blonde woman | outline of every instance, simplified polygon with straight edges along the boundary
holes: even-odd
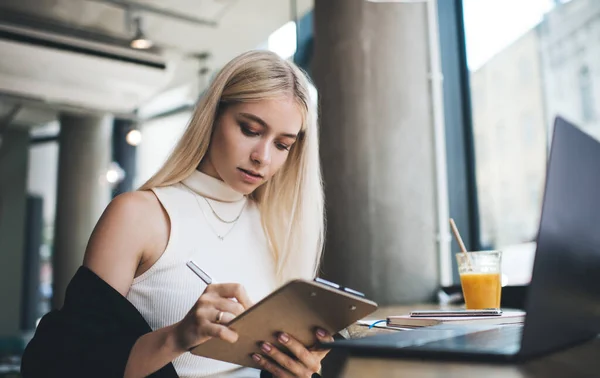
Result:
[[[137,191],[121,195],[112,201],[99,221],[89,241],[83,264],[68,287],[64,307],[45,316],[23,358],[24,378],[51,375],[97,377],[260,377],[261,371],[193,355],[187,350],[214,337],[234,343],[239,335],[223,325],[284,282],[295,277],[314,278],[323,246],[324,210],[316,118],[310,99],[307,78],[297,67],[270,52],[254,51],[237,56],[221,70],[198,105],[187,129],[163,167]],[[320,363],[326,352],[309,350],[281,330],[278,346],[262,343],[262,352],[252,355],[262,368],[276,377],[311,377],[320,370]],[[184,264],[191,258],[220,284],[204,285]],[[58,350],[49,346],[58,337],[66,347]],[[317,337],[325,342],[332,336],[316,329]],[[284,348],[296,358],[290,357],[279,348]]]

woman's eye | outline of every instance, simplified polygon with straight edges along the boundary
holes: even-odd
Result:
[[[240,126],[242,133],[248,136],[255,136],[259,135],[259,133],[254,131],[247,126],[249,125],[242,123],[240,123]]]
[[[288,150],[289,152],[290,146],[286,145],[287,144],[277,143],[276,146],[279,150]]]

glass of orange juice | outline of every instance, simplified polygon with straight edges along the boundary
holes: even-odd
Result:
[[[467,309],[475,309],[500,308],[501,290],[501,265],[502,251],[480,251],[478,252],[457,253],[456,255],[463,294]]]

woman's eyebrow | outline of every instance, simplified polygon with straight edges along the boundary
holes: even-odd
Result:
[[[240,115],[253,121],[258,123],[264,127],[265,128],[270,128],[270,126],[261,118],[255,115],[250,113],[246,113],[242,112]],[[295,139],[297,139],[297,134],[286,133],[282,133],[281,136],[290,138]]]

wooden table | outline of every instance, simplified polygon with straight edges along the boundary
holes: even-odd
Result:
[[[521,364],[502,364],[449,362],[409,359],[347,356],[336,350],[331,351],[323,365],[323,374],[325,378],[333,377],[356,378],[394,378],[398,377],[441,378],[545,378],[600,378],[600,339],[598,338],[585,344],[562,351]],[[421,309],[434,308],[436,306],[398,306],[400,307],[382,308],[368,318],[384,318],[389,314],[404,314],[413,309],[417,308]],[[351,338],[355,338],[380,333],[399,332],[375,328],[370,330],[364,326],[354,325],[348,329]]]

